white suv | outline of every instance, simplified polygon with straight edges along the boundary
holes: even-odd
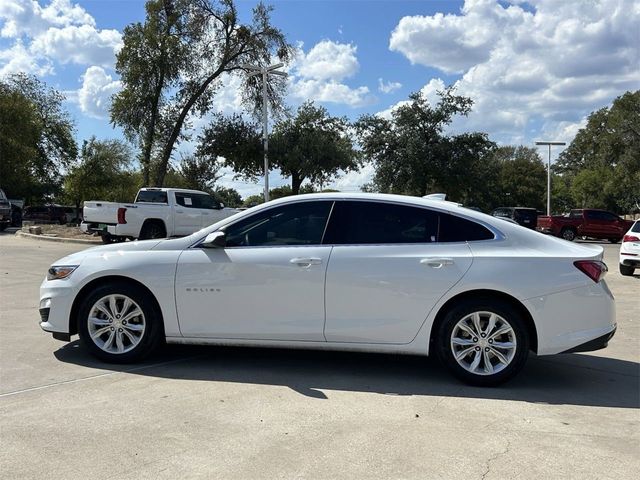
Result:
[[[636,268],[640,268],[640,220],[637,220],[632,226],[628,232],[624,235],[620,249],[619,264],[619,269],[621,274],[627,276],[633,275]]]

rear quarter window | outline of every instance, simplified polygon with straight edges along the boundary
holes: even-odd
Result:
[[[456,242],[477,241],[494,239],[495,237],[491,231],[482,225],[476,222],[452,215],[444,213],[439,214],[440,219],[438,233],[438,242]]]

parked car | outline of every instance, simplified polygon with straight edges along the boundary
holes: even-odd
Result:
[[[53,264],[40,288],[41,328],[60,340],[68,341],[77,333],[88,350],[102,360],[120,363],[139,361],[163,342],[330,349],[437,355],[454,374],[473,385],[494,385],[506,381],[523,368],[530,349],[540,355],[603,349],[616,330],[614,300],[603,278],[607,270],[601,246],[572,244],[448,202],[404,196],[375,194],[322,193],[281,198],[235,215],[181,239],[143,241],[97,247],[64,257]]]
[[[538,216],[536,208],[516,207],[499,207],[492,212],[492,216],[506,218],[510,218],[518,224],[528,228],[535,229],[537,225],[537,218]]]
[[[5,229],[11,225],[11,205],[4,191],[0,188],[0,231],[4,231]]]
[[[66,216],[63,207],[56,205],[43,205],[39,206],[29,206],[24,209],[22,217],[22,221],[31,221],[39,223],[54,224],[58,224],[62,225],[66,224]]]
[[[577,236],[599,239],[604,239],[608,240],[612,243],[618,243],[634,222],[622,219],[618,215],[604,210],[592,209],[575,209],[565,216],[539,216],[538,221],[537,230],[541,232],[551,234],[562,238],[569,241],[573,241]]]
[[[76,224],[77,225],[81,223],[82,219],[82,209],[76,209],[76,207],[70,206],[62,206],[63,210],[65,214],[66,219],[66,223]]]
[[[640,268],[640,220],[637,220],[623,237],[620,250],[619,265],[619,270],[622,275],[629,276],[633,275],[636,268]]]
[[[127,204],[97,201],[84,201],[82,231],[99,233],[105,243],[130,239],[149,239],[188,235],[238,212],[234,209],[225,208],[223,204],[218,202],[210,195],[201,191],[170,188],[141,188],[133,203]]]

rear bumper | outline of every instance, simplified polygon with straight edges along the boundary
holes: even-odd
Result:
[[[568,353],[585,352],[594,351],[606,348],[610,339],[615,335],[617,328],[615,325],[612,331],[594,339],[560,353]]]
[[[114,235],[118,235],[117,228],[117,224],[103,224],[82,222],[80,226],[81,231],[88,233],[98,233],[102,235],[107,234]]]

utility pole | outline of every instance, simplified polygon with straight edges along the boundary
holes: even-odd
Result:
[[[287,73],[276,70],[284,66],[284,63],[280,63],[266,67],[250,65],[243,65],[241,66],[249,71],[249,76],[262,75],[262,87],[263,99],[262,103],[263,130],[264,167],[264,201],[269,202],[269,181],[268,144],[268,100],[267,89],[268,75],[271,74],[286,77]]]
[[[566,145],[566,142],[550,141],[536,141],[535,144],[539,146],[543,146],[544,145],[548,146],[548,158],[547,181],[547,216],[551,216],[551,178],[550,174],[551,156],[551,146],[562,146]]]

